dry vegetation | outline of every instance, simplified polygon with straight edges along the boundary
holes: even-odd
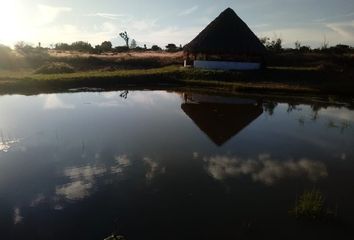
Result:
[[[183,58],[183,52],[147,51],[132,51],[120,53],[114,53],[92,54],[79,52],[59,51],[33,48],[26,52],[19,53],[7,48],[1,50],[7,54],[0,54],[0,89],[2,93],[53,91],[65,91],[73,87],[77,88],[84,87],[107,88],[127,86],[187,86],[200,88],[225,89],[231,91],[238,91],[298,93],[352,95],[354,91],[354,72],[352,68],[354,64],[354,57],[350,54],[330,54],[310,52],[304,53],[293,51],[285,51],[278,53],[270,53],[267,57],[268,68],[262,71],[250,72],[243,72],[207,71],[182,68]]]

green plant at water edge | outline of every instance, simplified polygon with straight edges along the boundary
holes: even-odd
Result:
[[[122,236],[112,235],[110,236],[109,237],[104,239],[105,240],[125,240],[127,239]]]
[[[330,211],[330,210],[326,208],[326,203],[325,198],[321,192],[318,190],[314,189],[310,191],[305,191],[299,198],[296,202],[295,207],[292,211],[289,211],[299,219],[317,220],[321,220],[325,219],[329,217],[334,214]]]

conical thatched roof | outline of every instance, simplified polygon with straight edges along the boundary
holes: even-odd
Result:
[[[184,47],[184,51],[191,53],[220,54],[230,55],[233,54],[242,54],[259,55],[264,54],[266,50],[264,46],[258,38],[242,20],[238,16],[230,7],[223,12],[212,22],[192,41]]]

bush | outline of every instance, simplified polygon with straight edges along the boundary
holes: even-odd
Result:
[[[155,45],[154,44],[151,48],[152,51],[161,51],[162,50],[159,46]]]
[[[12,50],[8,47],[0,44],[0,68],[3,69],[7,69],[15,67],[16,64],[18,59]]]
[[[71,44],[71,50],[82,52],[91,52],[93,49],[92,45],[90,43],[81,41],[77,41],[79,42],[75,42]]]
[[[175,44],[171,43],[166,46],[166,51],[169,52],[176,52],[180,50],[178,48]]]
[[[114,48],[114,52],[120,53],[124,52],[128,52],[130,50],[129,47],[125,46],[118,46]]]
[[[317,68],[318,68],[319,71],[326,72],[339,72],[343,71],[343,68],[337,64],[330,62],[324,62],[320,64],[319,64]]]
[[[38,67],[42,65],[49,60],[50,57],[48,53],[48,49],[43,48],[39,47],[33,47],[30,45],[23,42],[18,42],[15,46],[16,51],[24,57],[24,61],[26,62],[28,66],[34,67]]]
[[[71,50],[71,46],[69,44],[65,43],[58,43],[56,44],[55,45],[55,50],[65,51],[69,51]]]
[[[54,63],[49,63],[37,69],[35,73],[40,74],[54,74],[67,73],[71,73],[75,72],[74,68],[68,64],[67,63],[57,62],[52,62]]]

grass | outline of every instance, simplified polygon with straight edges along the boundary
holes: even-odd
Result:
[[[354,92],[354,71],[346,67],[353,62],[352,57],[336,57],[324,55],[312,54],[304,55],[287,53],[269,56],[270,67],[263,71],[253,72],[207,71],[181,68],[183,57],[182,53],[169,54],[160,52],[154,53],[148,52],[140,53],[130,52],[122,54],[112,54],[96,55],[79,53],[51,51],[47,53],[40,51],[18,57],[15,53],[5,49],[12,56],[18,58],[16,68],[8,68],[9,70],[0,70],[0,94],[22,93],[27,94],[33,94],[45,92],[58,92],[67,91],[72,88],[98,88],[112,90],[116,88],[132,87],[141,88],[152,87],[157,88],[178,86],[232,92],[243,92],[291,94],[352,96]],[[327,65],[322,63],[327,61]]]
[[[30,69],[26,69],[19,71],[0,71],[0,93],[36,93],[52,91],[66,91],[71,88],[82,88],[87,87],[107,89],[128,86],[145,87],[160,86],[181,86],[201,88],[208,88],[231,91],[262,92],[269,92],[309,94],[328,94],[351,95],[354,93],[354,82],[343,74],[340,78],[336,72],[332,74],[313,68],[296,68],[292,67],[270,68],[264,71],[254,72],[209,71],[183,68],[178,65],[164,67],[145,69],[124,69],[109,71],[102,70],[82,71],[71,73],[38,74]]]

